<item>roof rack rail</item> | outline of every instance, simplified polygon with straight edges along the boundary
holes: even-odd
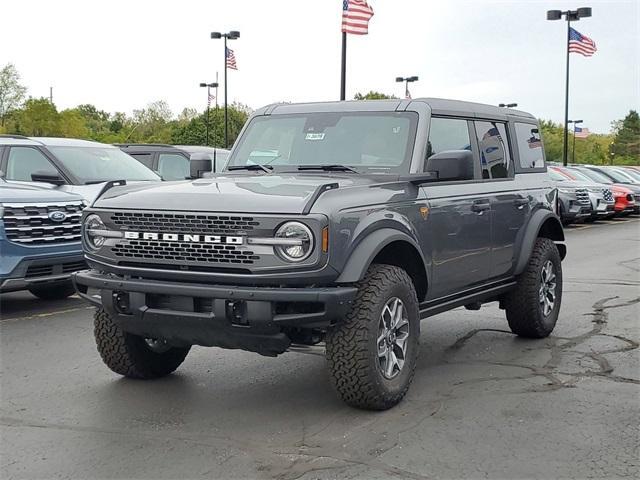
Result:
[[[30,139],[26,136],[17,134],[0,134],[0,138],[5,138],[24,139],[28,140]]]
[[[115,143],[112,145],[120,147],[137,146],[150,146],[169,147],[175,147],[174,145],[159,143]]]

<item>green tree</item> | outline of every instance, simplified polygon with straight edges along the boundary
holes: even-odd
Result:
[[[0,70],[0,125],[4,126],[7,115],[13,110],[19,107],[25,99],[26,89],[20,82],[20,76],[17,70],[13,64],[9,63]]]
[[[59,124],[58,129],[58,133],[60,136],[74,138],[83,138],[85,139],[89,137],[89,129],[83,116],[77,109],[69,109],[60,112],[58,120]]]
[[[392,95],[388,95],[380,92],[374,91],[370,91],[365,94],[359,92],[354,95],[354,100],[370,100],[391,99],[397,99],[397,97]]]
[[[614,160],[618,163],[640,163],[640,115],[632,109],[625,118],[613,127],[618,129],[614,131],[615,135],[611,151],[614,155]]]
[[[206,111],[187,122],[180,120],[174,123],[174,129],[171,136],[171,143],[189,145],[206,145]],[[246,122],[251,112],[248,106],[240,103],[235,103],[228,106],[229,145],[231,146],[235,141],[240,131]],[[224,108],[210,109],[209,122],[209,146],[224,147]]]
[[[55,136],[60,134],[59,121],[60,123],[60,116],[55,106],[47,98],[38,98],[40,99],[29,98],[25,103],[23,108],[15,113],[12,117],[14,122],[14,133],[18,133],[30,136]]]

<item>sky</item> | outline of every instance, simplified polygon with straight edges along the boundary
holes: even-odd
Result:
[[[223,41],[209,38],[212,31],[240,30],[241,38],[229,43],[237,58],[238,70],[228,72],[228,102],[239,101],[254,109],[270,103],[335,100],[339,99],[341,39],[340,34],[341,0],[126,0],[0,0],[0,66],[14,62],[31,97],[47,96],[52,85],[54,102],[60,110],[89,102],[104,110],[130,113],[155,100],[166,100],[176,116],[185,107],[205,109],[207,91],[198,87],[200,82],[214,82],[218,71],[221,88],[224,64]],[[630,109],[640,109],[640,0],[545,1],[541,0],[368,0],[375,12],[366,36],[349,36],[347,52],[347,98],[370,89],[403,97],[404,87],[394,81],[397,76],[420,76],[411,87],[412,96],[451,98],[492,104],[518,102],[518,108],[542,118],[562,122],[564,115],[566,21],[546,21],[546,10],[592,6],[593,17],[580,20],[573,27],[596,41],[598,52],[590,58],[571,53],[570,118],[583,120],[589,130],[607,134],[613,120],[624,118]]]

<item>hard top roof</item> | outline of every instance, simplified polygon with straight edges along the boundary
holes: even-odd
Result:
[[[295,114],[317,112],[346,112],[369,111],[392,111],[411,110],[411,105],[418,102],[427,104],[431,109],[433,114],[440,115],[462,115],[476,117],[517,117],[535,120],[534,115],[518,110],[480,103],[438,98],[418,98],[410,100],[399,99],[377,100],[364,100],[342,101],[270,105],[258,110],[255,114]]]

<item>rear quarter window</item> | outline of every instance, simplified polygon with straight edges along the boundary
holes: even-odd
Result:
[[[540,134],[539,128],[536,124],[520,123],[517,122],[513,124],[515,127],[520,168],[525,170],[530,169],[539,169],[545,167],[542,140]]]

